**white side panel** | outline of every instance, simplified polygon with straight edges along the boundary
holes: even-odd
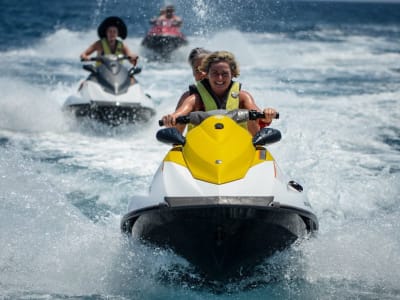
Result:
[[[129,210],[137,209],[141,207],[157,205],[164,201],[164,196],[169,197],[205,197],[226,196],[241,197],[251,196],[258,197],[273,196],[275,202],[279,202],[282,205],[287,205],[297,207],[306,210],[310,210],[305,194],[294,190],[287,185],[288,181],[282,173],[278,171],[279,177],[275,177],[275,171],[274,162],[270,161],[256,165],[250,169],[245,178],[235,181],[220,185],[212,184],[194,179],[191,175],[187,168],[175,163],[169,162],[164,162],[164,166],[158,169],[153,180],[149,197],[135,197],[129,206]]]
[[[116,99],[117,97],[111,94],[107,93],[105,93],[102,87],[98,84],[94,82],[90,81],[86,80],[88,81],[84,81],[82,89],[80,91],[82,98],[87,99],[88,101],[92,100],[101,101],[117,101]]]
[[[110,101],[113,103],[117,102],[124,103],[138,103],[142,106],[151,108],[155,108],[153,101],[147,96],[145,94],[139,84],[137,84],[130,86],[127,92],[123,94],[117,95],[106,93],[100,85],[94,82],[85,80],[83,83],[82,89],[75,95],[68,97],[64,105],[66,106],[79,104],[83,104],[90,103],[91,100],[98,101],[104,101],[102,102]]]

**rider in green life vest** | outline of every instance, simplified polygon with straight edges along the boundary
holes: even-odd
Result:
[[[197,92],[191,93],[184,99],[173,113],[163,116],[162,120],[166,127],[176,127],[176,117],[186,115],[193,111],[203,111],[215,108],[223,108],[229,110],[239,108],[244,109],[261,111],[256,104],[251,94],[246,91],[240,89],[240,84],[231,80],[240,74],[239,67],[232,53],[225,51],[217,51],[210,54],[204,59],[200,68],[206,75],[206,79],[197,84],[196,88]],[[247,121],[247,128],[252,135],[259,131],[263,126],[268,126],[277,115],[277,111],[272,108],[263,108],[265,118],[258,121]]]
[[[197,82],[196,87],[200,95],[204,105],[206,111],[214,110],[219,109],[225,109],[229,111],[239,108],[239,101],[240,83],[232,81],[227,96],[225,103],[217,103],[217,99],[212,96],[207,79]]]
[[[114,51],[111,49],[106,38],[102,38],[101,40],[101,44],[103,49],[103,55],[113,54],[116,55],[122,55],[123,53],[123,42],[117,39],[116,41],[116,45]]]
[[[89,60],[90,55],[96,51],[98,56],[110,54],[120,54],[125,55],[130,57],[130,62],[135,66],[137,63],[138,56],[129,49],[120,39],[125,39],[127,35],[127,29],[125,24],[120,18],[116,17],[108,17],[102,22],[98,28],[98,34],[100,39],[95,42],[86,49],[80,56],[81,60]]]
[[[117,56],[122,55],[123,55],[123,42],[117,39],[116,42],[116,47],[115,45],[114,50],[113,52],[106,38],[102,38],[101,40],[101,44],[103,49],[102,55],[110,55],[112,54]],[[99,61],[98,61],[96,62],[96,66],[98,66],[102,63]]]
[[[200,96],[204,106],[202,110],[207,111],[215,110],[220,109],[225,109],[228,111],[234,110],[239,108],[239,97],[241,85],[239,82],[232,81],[225,97],[221,99],[222,101],[220,102],[217,97],[213,96],[214,93],[212,91],[208,79],[203,79],[203,80],[196,82],[194,92],[197,92]],[[247,122],[239,123],[243,128],[247,129]],[[188,130],[191,130],[194,126],[191,124],[188,125]]]

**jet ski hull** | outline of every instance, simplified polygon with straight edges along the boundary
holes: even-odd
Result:
[[[140,103],[127,103],[121,104],[117,102],[97,103],[93,101],[91,103],[71,105],[70,104],[69,109],[77,119],[90,119],[112,126],[117,126],[123,124],[132,124],[149,122],[155,114],[155,110],[153,108],[140,106]]]
[[[151,28],[142,41],[142,46],[155,52],[162,56],[167,56],[177,49],[183,46],[188,44],[188,43],[184,35],[180,32],[179,27],[171,26],[156,25]]]
[[[207,277],[214,279],[224,279],[237,277],[245,273],[251,273],[256,265],[277,251],[285,249],[296,240],[303,237],[317,229],[316,217],[304,211],[293,208],[274,207],[272,201],[272,206],[232,205],[182,206],[177,207],[157,206],[131,212],[124,216],[122,223],[122,230],[132,236],[159,247],[170,248],[183,257]]]
[[[144,38],[142,45],[149,49],[153,50],[155,52],[162,54],[168,54],[183,46],[187,44],[187,40],[183,38],[178,36],[164,35],[149,35]]]

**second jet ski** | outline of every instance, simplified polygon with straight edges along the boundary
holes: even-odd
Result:
[[[106,55],[90,59],[97,64],[84,64],[82,67],[90,73],[89,77],[80,84],[77,93],[67,98],[63,106],[64,110],[72,112],[79,119],[86,118],[96,120],[112,126],[117,126],[123,124],[134,124],[140,122],[148,122],[155,114],[155,106],[150,96],[144,92],[141,86],[134,76],[141,72],[141,68],[135,67],[128,69],[123,65],[123,61],[130,58],[126,56]]]

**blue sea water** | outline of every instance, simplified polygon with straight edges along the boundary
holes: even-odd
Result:
[[[170,0],[184,20],[183,30],[190,44],[176,52],[170,61],[161,63],[148,60],[140,43],[148,27],[148,20],[166,3],[162,1],[114,0],[79,1],[21,0],[0,0],[0,180],[0,298],[5,299],[400,299],[400,65],[400,4],[381,2],[282,1],[246,1]],[[270,106],[280,110],[281,118],[272,124],[283,133],[283,141],[270,147],[282,170],[301,183],[320,221],[320,231],[316,237],[295,245],[267,260],[252,277],[230,283],[206,282],[186,268],[186,263],[171,252],[125,241],[118,227],[131,195],[145,193],[158,166],[168,148],[155,140],[157,118],[173,110],[180,95],[193,80],[186,58],[191,48],[199,46],[214,50],[225,49],[233,52],[240,62],[242,87],[252,93],[260,107]],[[139,62],[143,69],[138,77],[144,89],[156,102],[157,116],[154,122],[144,126],[128,126],[110,130],[94,123],[90,128],[81,128],[61,112],[61,106],[86,75],[80,66],[79,54],[96,39],[96,26],[109,15],[121,16],[128,25],[127,45],[141,56]]]

